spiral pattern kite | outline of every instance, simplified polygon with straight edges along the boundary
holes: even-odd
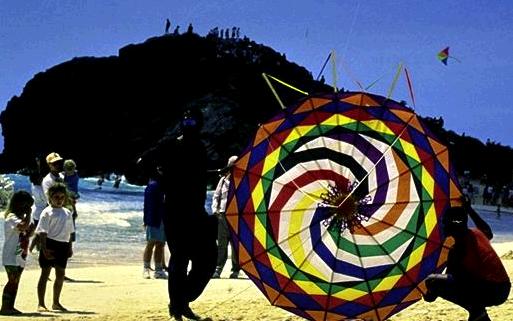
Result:
[[[259,128],[249,147],[240,156],[233,169],[226,215],[241,267],[272,303],[310,320],[384,320],[420,299],[425,289],[423,281],[430,273],[439,273],[445,266],[447,251],[440,225],[441,215],[449,206],[459,204],[461,194],[446,146],[437,139],[409,107],[381,96],[358,92],[341,92],[308,97],[296,105],[286,109]]]

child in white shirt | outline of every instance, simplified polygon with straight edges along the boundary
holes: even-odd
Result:
[[[46,284],[53,266],[55,269],[55,275],[52,310],[67,311],[60,303],[60,295],[64,281],[65,271],[68,259],[72,254],[71,235],[74,231],[72,215],[71,211],[64,207],[68,194],[66,186],[62,183],[56,183],[48,188],[48,197],[50,206],[46,207],[41,214],[36,231],[39,236],[41,248],[39,258],[39,264],[41,268],[41,273],[38,284],[38,312],[44,312],[49,311],[46,307],[44,300],[46,289]]]
[[[18,315],[22,312],[14,308],[15,301],[21,276],[24,269],[28,250],[29,238],[33,230],[30,223],[31,217],[31,207],[34,201],[30,193],[21,190],[14,193],[5,212],[5,219],[4,228],[5,238],[3,247],[2,258],[3,264],[8,276],[8,280],[3,290],[2,301],[2,305],[0,311],[0,315]]]

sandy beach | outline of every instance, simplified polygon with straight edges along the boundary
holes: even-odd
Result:
[[[141,265],[113,265],[73,268],[69,268],[66,274],[77,281],[65,283],[60,302],[71,311],[64,313],[51,312],[45,313],[36,312],[37,301],[36,286],[39,274],[39,269],[28,269],[22,276],[16,307],[26,314],[15,318],[0,316],[0,320],[131,320],[168,320],[166,280],[146,279],[141,278]],[[234,280],[225,278],[212,280],[203,295],[191,305],[197,313],[214,321],[246,320],[251,321],[262,320],[289,321],[304,320],[279,308],[271,306],[250,280],[245,278]],[[435,303],[428,304],[421,301],[389,319],[395,321],[451,321],[466,320],[467,313],[462,309],[439,298]],[[489,308],[489,314],[493,320],[504,321],[513,321],[513,292],[507,302],[501,306]],[[493,244],[498,253],[502,255],[513,249],[513,242]],[[511,278],[513,278],[513,259],[503,259]],[[46,304],[51,307],[52,282],[49,282],[47,287]],[[5,284],[6,274],[2,271],[1,286]],[[223,273],[224,278],[229,275],[229,263]]]

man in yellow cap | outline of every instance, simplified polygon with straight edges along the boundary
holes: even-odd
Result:
[[[49,172],[42,180],[41,185],[42,191],[46,200],[46,205],[49,205],[48,192],[49,188],[53,185],[58,182],[64,182],[64,177],[62,173],[63,159],[58,153],[52,152],[46,156],[46,162],[49,168]],[[34,247],[39,247],[39,239],[38,235],[35,235],[31,243],[30,248],[31,252]]]
[[[49,168],[49,173],[43,178],[42,185],[43,190],[48,202],[48,197],[47,193],[49,188],[57,182],[64,182],[64,177],[62,173],[63,162],[63,158],[59,154],[55,152],[50,152],[46,157],[46,161]]]

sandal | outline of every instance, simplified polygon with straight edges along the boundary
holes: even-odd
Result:
[[[43,305],[39,305],[37,308],[37,312],[49,312],[48,308],[47,307]]]

